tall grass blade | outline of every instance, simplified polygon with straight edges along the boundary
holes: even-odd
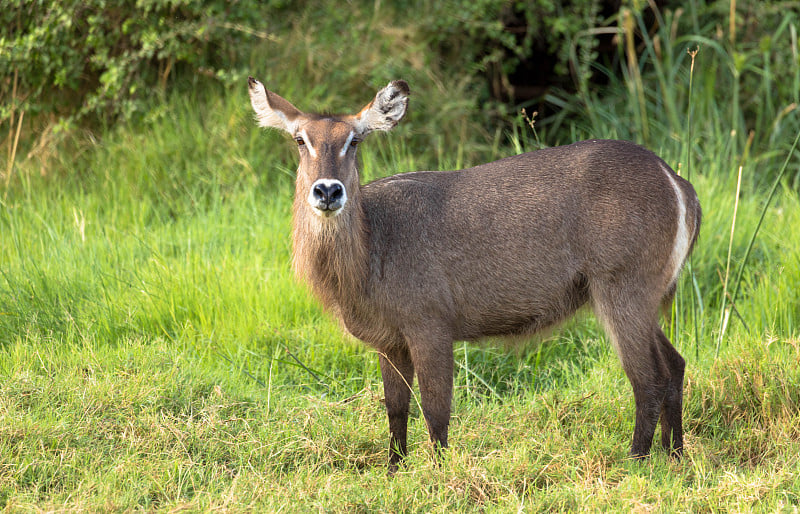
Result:
[[[459,361],[456,361],[457,365],[465,371],[467,375],[471,375],[475,378],[491,393],[493,397],[499,401],[503,401],[501,395],[497,392],[495,388],[490,385],[487,381],[472,369],[466,366]]]
[[[237,366],[235,362],[223,354],[218,352],[217,351],[217,355],[221,357],[230,364],[238,368],[240,372],[257,383],[259,386],[266,388],[267,386],[264,382],[252,374],[242,366]]]
[[[329,384],[322,380],[317,373],[316,373],[303,363],[299,358],[294,355],[284,343],[280,343],[284,346],[285,351],[295,362],[298,366],[310,374],[319,384],[324,386],[326,389],[330,390]],[[284,360],[280,362],[285,362]]]
[[[733,285],[733,291],[730,297],[731,307],[735,306],[735,302],[741,285],[741,281],[751,252],[764,219],[768,208],[783,177],[800,140],[800,132],[799,130],[781,168],[772,185],[761,211],[758,221],[750,239],[743,258],[736,275]],[[714,356],[718,356],[722,340],[729,324],[725,324],[721,328]]]
[[[688,139],[686,147],[686,176],[687,180],[691,181],[691,163],[693,140],[693,109],[692,100],[694,69],[697,55],[699,51],[699,45],[694,50],[686,50],[691,59],[690,63],[689,84],[687,103],[687,134]],[[691,293],[692,322],[694,327],[695,345],[695,357],[699,360],[699,348],[700,340],[697,319],[697,307],[695,295]],[[694,272],[692,254],[689,255],[688,268],[689,276],[692,284],[696,284]],[[676,331],[677,329],[677,312],[676,314]]]
[[[725,274],[723,278],[723,293],[720,318],[720,329],[716,347],[716,353],[718,353],[722,336],[725,333],[729,319],[730,313],[727,307],[728,291],[730,272],[730,266],[732,257],[734,236],[740,196],[741,182],[743,166],[740,165],[738,169],[738,175],[734,201],[733,214],[732,218]]]
[[[469,372],[469,365],[467,347],[467,342],[462,342],[464,358],[464,364],[461,366],[468,372],[465,375],[465,384],[466,390],[468,397],[471,393],[470,381]]]
[[[643,141],[649,143],[649,128],[647,118],[647,111],[643,83],[638,61],[635,45],[635,21],[632,13],[630,9],[623,10],[623,31],[625,39],[625,51],[630,79],[629,88],[631,95],[636,97],[637,101],[638,112]]]

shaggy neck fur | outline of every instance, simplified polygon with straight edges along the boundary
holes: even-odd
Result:
[[[341,303],[346,299],[363,298],[363,291],[367,276],[368,265],[368,228],[360,201],[358,187],[348,189],[348,203],[339,215],[331,218],[323,218],[317,215],[305,199],[305,191],[301,191],[299,183],[293,207],[293,265],[296,275],[310,285],[312,291],[326,309],[340,316],[347,307]]]

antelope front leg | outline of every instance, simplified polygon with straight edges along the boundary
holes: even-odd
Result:
[[[391,435],[389,453],[389,473],[394,474],[406,453],[407,447],[407,427],[411,389],[413,383],[414,367],[408,350],[403,344],[391,347],[384,353],[379,354],[379,360],[384,387],[385,402]]]
[[[424,339],[410,345],[410,350],[418,378],[421,400],[421,405],[431,440],[438,455],[448,446],[448,429],[451,411],[451,405],[453,389],[453,371],[454,363],[453,356],[452,341]]]

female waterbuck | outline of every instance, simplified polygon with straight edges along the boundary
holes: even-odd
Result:
[[[631,454],[640,457],[648,455],[659,415],[662,429],[661,444],[678,457],[682,451],[682,386],[685,362],[658,325],[659,310],[672,300],[678,275],[697,237],[702,213],[693,187],[650,151],[626,141],[594,140],[522,154],[464,170],[406,172],[360,186],[356,147],[371,131],[392,129],[406,113],[410,87],[403,81],[390,82],[358,114],[337,116],[306,114],[250,77],[249,94],[259,125],[285,130],[296,140],[300,156],[293,210],[293,265],[328,310],[341,319],[349,332],[378,350],[391,437],[389,467],[394,472],[405,453],[410,390],[415,372],[419,383],[422,412],[434,446],[446,448],[453,383],[453,342],[497,336],[525,336],[560,322],[588,303],[604,327],[633,387],[636,415]]]

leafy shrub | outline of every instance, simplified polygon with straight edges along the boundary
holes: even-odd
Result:
[[[12,109],[33,114],[52,113],[73,121],[89,116],[104,119],[117,116],[128,118],[143,108],[143,99],[162,86],[176,69],[188,67],[222,79],[237,75],[238,55],[263,23],[262,9],[280,10],[288,1],[272,0],[256,8],[248,2],[227,2],[223,0],[126,0],[122,1],[94,0],[9,0],[0,12],[0,96],[12,100],[0,106],[0,119],[7,119]]]
[[[525,127],[515,118],[521,105],[540,111],[535,124],[545,144],[561,143],[581,137],[619,137],[643,141],[681,141],[688,128],[687,113],[691,102],[698,134],[704,132],[700,122],[724,123],[735,137],[728,151],[735,161],[753,132],[752,152],[770,149],[780,154],[797,127],[800,81],[797,39],[798,13],[781,3],[739,0],[732,14],[728,0],[527,0],[405,0],[394,2],[321,0],[317,2],[193,0],[64,0],[8,0],[0,12],[0,124],[24,110],[27,121],[45,114],[47,120],[126,119],[147,111],[149,98],[164,91],[170,80],[195,81],[202,76],[243,87],[245,74],[257,74],[286,96],[296,98],[307,94],[325,104],[321,108],[358,105],[388,80],[403,76],[423,95],[415,96],[414,144],[453,149],[468,136],[467,155],[459,155],[454,164],[494,155],[508,140],[505,132]],[[687,49],[702,46],[695,72],[695,94],[689,99]],[[607,123],[607,119],[627,119],[632,123]],[[793,177],[795,186],[800,183],[800,172]]]
[[[552,84],[568,86],[572,79],[571,74],[589,74],[588,66],[597,56],[598,38],[593,36],[592,31],[611,22],[619,7],[619,2],[614,0],[574,0],[567,2],[548,0],[518,1],[497,0],[449,0],[431,3],[435,15],[423,18],[435,46],[445,59],[454,58],[468,62],[467,72],[487,77],[488,93],[494,98],[516,100],[531,98],[532,93]],[[580,54],[581,69],[570,69],[573,53]]]

